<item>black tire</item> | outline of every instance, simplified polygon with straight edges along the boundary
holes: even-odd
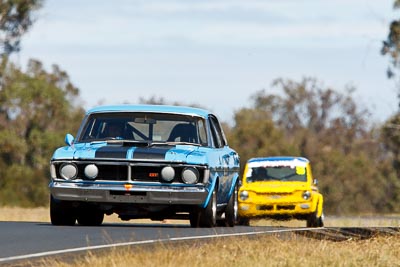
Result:
[[[323,227],[324,225],[323,220],[323,216],[319,217],[317,215],[317,211],[315,211],[315,212],[309,215],[307,219],[307,227]]]
[[[50,218],[52,225],[59,225],[70,226],[75,225],[76,217],[74,210],[70,204],[68,202],[55,199],[51,196],[50,197]]]
[[[225,225],[231,227],[232,227],[237,223],[238,219],[238,185],[236,182],[234,189],[234,190],[230,198],[227,206],[225,212]]]
[[[98,210],[96,210],[82,209],[79,213],[77,217],[78,224],[84,226],[97,226],[101,225],[104,219],[104,213]]]
[[[324,227],[324,216],[322,213],[322,216],[318,218],[317,227]]]
[[[248,218],[241,217],[239,216],[238,218],[237,225],[246,226],[250,226],[250,219]]]
[[[197,209],[195,210],[190,212],[189,214],[190,226],[193,228],[198,228],[200,225],[200,214],[198,210]]]
[[[202,227],[213,227],[216,225],[217,213],[217,187],[215,187],[211,195],[211,197],[206,207],[200,211],[199,218],[199,226]]]

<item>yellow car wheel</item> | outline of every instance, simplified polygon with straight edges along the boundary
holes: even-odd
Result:
[[[315,211],[315,212],[309,215],[307,219],[307,227],[322,227],[324,226],[323,219],[323,215],[320,217],[317,216],[317,211]]]
[[[250,220],[249,218],[239,217],[238,219],[238,223],[236,224],[244,226],[249,226],[250,224]]]

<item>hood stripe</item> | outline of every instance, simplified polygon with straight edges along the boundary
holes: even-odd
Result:
[[[165,159],[165,156],[167,152],[172,148],[168,147],[164,148],[160,148],[138,147],[140,148],[136,148],[133,154],[133,159]]]
[[[123,158],[125,159],[127,155],[127,151],[131,148],[130,147],[118,146],[105,146],[98,149],[97,150],[95,154],[95,158]]]
[[[155,160],[165,159],[166,153],[172,148],[170,147],[137,147],[133,151],[132,159],[157,159]],[[98,149],[95,154],[95,158],[117,158],[124,159],[128,158],[129,153],[127,152],[133,147],[121,146],[112,146],[108,145]]]

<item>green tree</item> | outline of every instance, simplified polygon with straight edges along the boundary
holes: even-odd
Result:
[[[382,127],[381,130],[382,136],[381,134],[383,144],[384,144],[386,149],[391,153],[392,157],[392,161],[393,167],[396,171],[399,178],[400,178],[400,114],[398,113],[387,120]]]
[[[390,117],[384,124],[381,129],[382,137],[382,141],[385,147],[392,157],[392,167],[396,170],[398,179],[400,179],[400,112],[398,112]],[[383,45],[381,51],[382,55],[386,55],[389,56],[390,62],[387,71],[388,78],[395,78],[400,66],[400,20],[394,20],[390,23],[389,32],[387,39],[383,41]],[[394,0],[394,9],[400,8],[400,0]],[[400,108],[400,81],[398,78],[396,82],[399,89],[398,93],[399,103]]]
[[[348,88],[345,94],[341,94],[330,88],[325,88],[316,80],[312,78],[304,78],[301,82],[297,82],[289,80],[278,79],[273,82],[273,86],[281,89],[282,94],[278,95],[268,95],[265,90],[256,93],[253,97],[255,107],[271,113],[274,123],[285,131],[286,138],[290,140],[294,139],[298,140],[301,154],[306,156],[313,155],[313,149],[318,148],[316,144],[327,146],[331,146],[340,147],[345,154],[350,151],[355,144],[356,138],[368,135],[368,120],[369,114],[368,110],[358,107],[352,97],[355,88]]]
[[[395,78],[400,66],[400,20],[393,20],[390,24],[389,29],[389,33],[386,39],[383,43],[381,50],[381,54],[389,57],[390,62],[386,72],[389,79]],[[400,8],[400,0],[394,0],[394,6],[393,4],[394,9]],[[400,88],[399,80],[396,80],[397,86]],[[397,97],[400,99],[400,90]]]
[[[164,98],[165,97],[158,96],[154,96],[154,95],[147,98],[141,97],[140,97],[138,102],[141,104],[160,105],[170,105],[183,106],[187,106],[199,108],[203,108],[207,109],[203,106],[195,103],[185,103],[177,101],[169,101]]]
[[[47,185],[48,181],[48,164],[54,149],[63,144],[64,137],[66,132],[76,132],[79,126],[84,113],[79,102],[79,91],[70,81],[67,73],[61,70],[58,66],[54,65],[51,72],[47,72],[39,61],[31,60],[28,64],[26,73],[10,63],[6,69],[3,78],[3,87],[0,91],[0,145],[0,184],[0,205],[9,204],[30,206],[46,204],[48,199]]]
[[[41,7],[43,0],[0,0],[0,57],[11,54],[12,52],[19,51],[20,45],[20,40],[22,35],[27,32],[32,25],[34,19],[33,14],[34,11]]]

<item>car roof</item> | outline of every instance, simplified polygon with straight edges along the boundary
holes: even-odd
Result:
[[[303,157],[289,156],[276,156],[272,157],[264,157],[252,158],[248,160],[248,163],[252,165],[254,164],[269,163],[277,163],[275,164],[282,163],[297,163],[301,165],[304,165],[310,162],[309,161],[308,159]]]
[[[167,113],[182,114],[186,115],[197,116],[207,118],[210,113],[206,110],[198,108],[184,106],[162,105],[131,105],[125,104],[123,105],[115,105],[99,106],[88,110],[86,113],[87,114],[106,112],[144,112]]]
[[[296,159],[305,162],[309,162],[309,160],[308,159],[304,157],[288,156],[274,156],[270,157],[262,157],[252,158],[248,161],[250,162],[263,161],[291,161]]]

